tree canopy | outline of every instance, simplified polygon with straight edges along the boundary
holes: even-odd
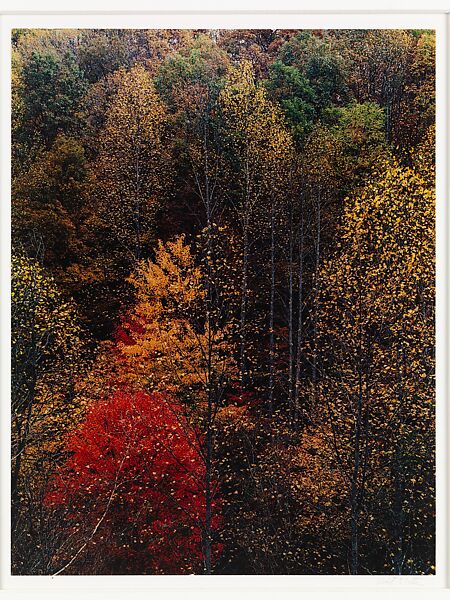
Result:
[[[13,574],[292,574],[427,575],[435,572],[435,311],[435,33],[427,30],[142,30],[17,30],[12,33],[12,570]]]

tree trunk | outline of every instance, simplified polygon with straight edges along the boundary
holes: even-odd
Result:
[[[203,132],[204,158],[204,169],[205,173],[204,180],[204,199],[206,215],[207,233],[207,266],[206,289],[206,311],[207,343],[207,357],[206,388],[208,404],[207,408],[206,431],[205,483],[205,523],[203,544],[204,546],[205,574],[210,575],[212,571],[212,495],[213,443],[213,430],[214,396],[213,373],[212,304],[212,253],[213,249],[212,240],[212,201],[210,188],[207,126],[205,122]]]
[[[274,204],[274,200],[272,197],[271,212],[271,248],[270,252],[271,256],[270,261],[271,276],[270,293],[269,336],[269,398],[268,407],[270,413],[273,409],[274,389],[274,346],[275,342],[274,335],[274,309],[275,287],[275,218],[274,214],[275,210]]]
[[[139,261],[141,257],[141,221],[142,217],[141,212],[141,201],[140,194],[141,176],[140,167],[139,144],[138,140],[135,150],[135,199],[134,214],[135,240],[135,250],[134,252],[136,261]],[[138,128],[138,137],[140,134],[140,125]]]
[[[403,541],[404,533],[404,522],[405,518],[403,505],[404,493],[404,482],[402,448],[401,438],[395,444],[395,451],[393,465],[394,493],[393,504],[394,528],[395,551],[394,552],[394,566],[396,575],[401,575],[403,571],[404,555],[404,545]],[[397,354],[397,396],[399,404],[399,417],[400,421],[399,425],[403,424],[403,412],[402,408],[403,400],[403,372],[405,368],[405,352],[400,339]]]
[[[354,413],[355,424],[354,435],[353,464],[351,479],[350,499],[351,515],[351,574],[356,575],[359,571],[359,522],[360,504],[363,486],[360,487],[361,453],[361,447],[363,432],[363,414],[364,392],[363,380],[364,362],[367,368],[368,360],[368,355],[364,356],[364,347],[363,338],[364,334],[363,321],[363,295],[362,291],[363,279],[363,275],[361,271],[361,260],[358,255],[358,279],[358,339],[357,361],[358,369],[358,388]]]
[[[316,229],[315,252],[314,290],[313,323],[313,351],[312,374],[312,380],[314,388],[314,401],[316,404],[317,398],[317,355],[318,351],[317,344],[318,308],[319,288],[320,249],[321,233],[321,189],[319,188],[316,200]]]
[[[354,460],[351,481],[350,499],[351,513],[351,574],[354,575],[358,574],[359,566],[359,508],[360,510],[358,483],[360,474],[361,454],[360,449],[362,430],[362,405],[363,401],[362,378],[361,368],[360,370],[359,377],[359,386],[356,411],[355,434]]]
[[[212,457],[213,451],[212,428],[212,402],[211,391],[208,395],[208,421],[207,430],[205,472],[205,524],[204,541],[205,563],[205,573],[210,575],[212,571],[212,541],[211,536],[212,514],[212,491],[211,487],[212,479]]]
[[[294,395],[294,364],[293,319],[293,246],[294,242],[293,237],[293,208],[291,200],[289,214],[289,252],[288,267],[289,271],[288,280],[289,291],[288,318],[288,334],[289,356],[288,383],[288,402],[290,410],[291,421],[293,424],[295,420]]]
[[[240,320],[240,377],[242,390],[244,390],[247,384],[247,359],[246,336],[246,322],[247,302],[248,268],[248,225],[245,221],[243,232],[243,256],[241,282],[241,297]]]
[[[299,281],[298,286],[298,312],[297,335],[296,361],[295,370],[294,410],[294,427],[297,428],[299,423],[299,400],[301,380],[302,346],[303,338],[302,334],[303,330],[302,318],[303,308],[303,264],[304,242],[304,226],[303,203],[303,195],[302,193],[301,202],[300,230],[299,235],[299,262],[298,277]]]

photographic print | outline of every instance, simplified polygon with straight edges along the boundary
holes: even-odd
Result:
[[[11,573],[17,575],[433,575],[435,571],[435,30],[425,29],[16,29],[11,35],[12,219],[11,298]]]

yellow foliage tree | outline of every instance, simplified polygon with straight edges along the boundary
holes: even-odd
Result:
[[[12,528],[14,532],[22,522],[22,533],[26,533],[28,518],[27,511],[32,509],[33,500],[44,493],[45,479],[56,465],[57,458],[63,443],[63,435],[81,418],[82,410],[76,387],[77,380],[87,365],[88,349],[73,302],[65,301],[52,279],[47,276],[37,261],[17,254],[12,259],[12,327],[11,331],[12,355],[11,455],[12,463]]]
[[[320,304],[318,339],[321,365],[320,400],[315,417],[328,423],[329,441],[346,484],[351,532],[349,561],[351,573],[360,573],[359,544],[367,528],[375,529],[380,545],[386,555],[384,567],[395,573],[428,573],[432,562],[433,502],[433,461],[430,457],[434,436],[434,188],[431,160],[424,160],[419,168],[402,167],[394,158],[380,166],[380,172],[369,181],[359,197],[347,200],[340,230],[340,245],[334,256],[324,262],[321,272]],[[423,555],[420,564],[413,561],[416,555]],[[375,509],[381,501],[384,510]]]
[[[105,125],[100,135],[100,148],[96,171],[98,190],[100,215],[121,250],[132,264],[142,257],[143,250],[150,242],[154,233],[154,218],[168,184],[167,144],[164,137],[166,118],[166,111],[154,88],[151,76],[141,65],[137,65],[128,71],[120,70],[116,78],[117,91],[108,110]]]
[[[249,287],[251,250],[257,238],[266,232],[270,240],[270,255],[269,260],[271,264],[269,314],[268,323],[270,339],[269,382],[269,409],[273,403],[274,369],[274,323],[275,263],[277,214],[285,212],[288,192],[293,170],[293,140],[280,111],[270,100],[266,90],[255,82],[251,64],[244,61],[240,66],[230,71],[228,79],[220,93],[218,102],[225,129],[225,152],[228,157],[228,167],[229,195],[239,220],[241,235],[240,330],[240,365],[241,381],[244,386],[251,370],[248,363],[252,361],[249,339]]]

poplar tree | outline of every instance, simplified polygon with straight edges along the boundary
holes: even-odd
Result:
[[[428,544],[417,537],[418,523],[425,522],[429,528],[433,505],[433,460],[430,454],[434,436],[434,187],[431,163],[424,145],[422,162],[413,168],[403,167],[393,158],[381,166],[379,176],[374,175],[359,196],[347,200],[339,237],[341,242],[334,256],[322,263],[318,325],[318,345],[321,365],[320,382],[321,408],[330,427],[335,458],[338,462],[348,495],[350,530],[349,566],[352,574],[360,573],[363,565],[361,543],[369,525],[378,529],[386,549],[386,567],[398,574],[409,572],[427,572],[431,565],[430,547],[424,551],[421,564],[415,563],[417,548]],[[385,515],[374,508],[382,496]]]
[[[128,259],[129,263],[133,264],[143,257],[154,234],[154,219],[168,185],[168,155],[164,132],[166,124],[166,114],[165,109],[155,90],[150,74],[140,64],[127,71],[121,70],[120,82],[107,114],[105,125],[100,135],[100,150],[96,168],[96,180],[98,184],[98,205],[101,217],[106,224],[117,246]]]

